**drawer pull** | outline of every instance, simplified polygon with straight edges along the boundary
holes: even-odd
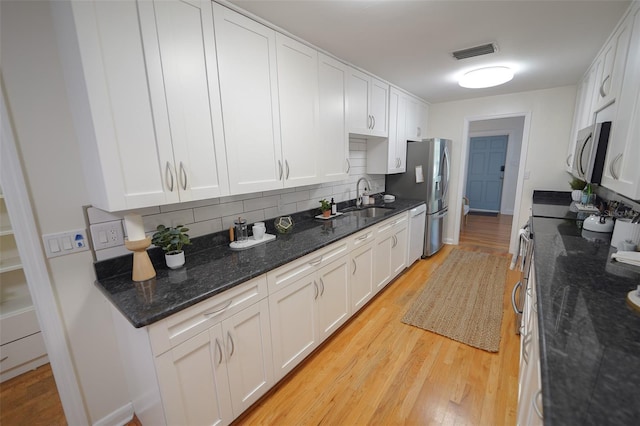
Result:
[[[358,241],[362,241],[367,239],[369,236],[368,232],[367,234],[361,236],[357,238]]]
[[[10,357],[6,356],[2,358],[1,357],[0,362],[2,362],[8,359]]]
[[[320,256],[320,258],[309,262],[309,265],[314,266],[318,266],[322,261],[322,256]]]
[[[208,312],[204,313],[204,315],[208,317],[216,314],[221,312],[225,310],[232,304],[233,300],[234,299],[230,299],[225,305],[218,309]]]

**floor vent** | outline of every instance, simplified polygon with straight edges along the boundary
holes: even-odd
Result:
[[[453,57],[459,60],[468,58],[478,56],[494,53],[498,50],[496,44],[491,43],[460,50],[452,52]]]

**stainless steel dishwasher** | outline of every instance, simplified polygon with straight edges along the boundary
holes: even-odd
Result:
[[[409,228],[408,249],[407,254],[408,252],[407,266],[409,266],[419,259],[423,254],[425,239],[426,205],[422,204],[409,211]]]

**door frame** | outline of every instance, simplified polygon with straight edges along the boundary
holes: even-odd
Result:
[[[458,183],[455,195],[456,202],[450,205],[459,207],[453,210],[453,219],[454,233],[453,244],[459,244],[461,227],[462,203],[466,181],[466,169],[468,161],[469,139],[469,127],[471,122],[505,118],[524,117],[524,121],[516,191],[514,206],[513,220],[510,237],[509,252],[513,254],[516,250],[517,244],[518,233],[520,226],[517,219],[520,217],[520,210],[525,173],[525,168],[528,150],[531,119],[531,111],[504,114],[471,116],[464,117],[460,163],[458,171]]]
[[[14,234],[31,298],[36,312],[58,392],[68,424],[89,424],[89,418],[83,401],[67,341],[65,330],[52,287],[32,209],[16,145],[12,124],[5,100],[4,84],[1,85],[0,108],[2,128],[0,142],[0,179],[5,196],[6,206],[10,216]]]
[[[512,140],[512,132],[504,131],[490,131],[492,132],[486,131],[488,132],[474,132],[469,135],[469,143],[467,148],[470,152],[471,147],[470,145],[471,139],[476,138],[496,136],[506,136],[507,140],[505,150],[504,166],[503,164],[504,169],[503,174],[506,170],[506,162],[508,158],[510,143]],[[469,152],[467,152],[467,163],[464,169],[465,172],[463,177],[465,181],[465,184],[463,189],[466,196],[469,166],[468,162],[469,160]],[[502,203],[504,184],[504,175],[503,177],[501,187],[499,204],[498,211],[499,214],[502,214]],[[484,210],[475,210],[478,211],[486,211]]]

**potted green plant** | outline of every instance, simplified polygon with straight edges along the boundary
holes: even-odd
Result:
[[[185,261],[183,246],[191,244],[190,238],[186,233],[189,229],[181,225],[174,227],[167,227],[163,225],[158,225],[157,230],[152,237],[152,243],[156,246],[161,248],[165,253],[165,260],[168,267],[172,269],[176,269],[184,265]]]
[[[578,178],[574,177],[569,183],[572,190],[572,200],[576,202],[580,202],[581,201],[582,191],[585,187],[586,186],[586,182],[585,181]]]
[[[323,199],[319,201],[321,205],[320,209],[324,217],[329,217],[331,214],[331,203],[325,199]]]

